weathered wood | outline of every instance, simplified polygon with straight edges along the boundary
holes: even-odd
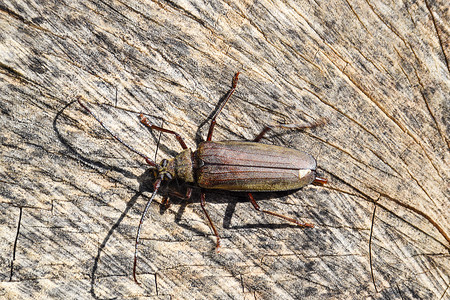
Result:
[[[450,298],[449,149],[450,57],[448,1],[286,1],[233,2],[165,1],[88,2],[0,1],[0,71],[1,145],[0,298],[117,298],[147,296],[164,299],[220,298],[255,299],[337,298],[442,299]],[[214,252],[215,240],[201,211],[196,192],[188,203],[174,199],[171,207],[165,211],[158,196],[145,223],[138,272],[142,287],[135,284],[131,277],[135,229],[149,193],[144,186],[145,163],[114,140],[73,101],[78,94],[90,100],[90,106],[113,131],[140,150],[154,156],[159,133],[150,133],[138,123],[137,113],[146,112],[150,121],[179,132],[193,150],[200,137],[206,137],[207,120],[229,87],[235,71],[242,72],[236,92],[219,118],[213,139],[251,139],[267,124],[308,122],[324,117],[330,121],[326,126],[301,133],[273,134],[263,141],[307,151],[318,159],[319,171],[331,182],[325,187],[309,187],[287,196],[263,195],[260,206],[316,224],[314,229],[300,229],[254,211],[245,198],[223,193],[208,193],[207,207],[222,236],[222,252]],[[157,161],[181,150],[173,137],[162,135]],[[371,276],[369,240],[372,225],[371,251],[374,281]]]

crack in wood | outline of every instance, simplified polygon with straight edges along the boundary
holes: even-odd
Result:
[[[22,217],[22,211],[23,211],[22,207],[19,207],[19,216],[17,225],[17,229],[15,238],[13,248],[12,258],[10,268],[10,274],[9,281],[12,281],[13,274],[14,268],[14,261],[15,261],[17,245],[20,232],[21,223]]]

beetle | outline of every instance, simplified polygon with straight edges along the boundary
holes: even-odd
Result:
[[[153,171],[155,178],[153,185],[154,190],[142,213],[136,236],[133,270],[133,280],[137,283],[136,274],[139,238],[142,225],[151,203],[163,183],[167,183],[175,179],[179,179],[190,185],[187,189],[185,195],[174,193],[178,198],[189,199],[192,193],[192,186],[198,186],[201,190],[200,201],[201,207],[216,237],[216,249],[220,248],[220,237],[206,209],[205,190],[223,190],[248,193],[251,204],[257,211],[275,216],[284,219],[301,227],[314,227],[309,223],[302,223],[292,218],[274,212],[261,209],[253,197],[252,192],[270,192],[295,190],[310,184],[322,185],[327,183],[327,179],[318,177],[316,173],[316,160],[310,154],[294,149],[273,145],[258,143],[269,130],[276,128],[298,129],[313,128],[324,124],[323,120],[302,126],[289,124],[285,125],[266,126],[252,141],[228,141],[212,142],[212,136],[217,118],[235,90],[237,85],[239,73],[238,71],[233,78],[231,87],[220,106],[212,117],[206,141],[199,144],[197,150],[193,152],[185,143],[181,136],[174,131],[151,124],[143,114],[139,115],[140,122],[150,129],[174,135],[183,149],[177,156],[169,160],[164,159],[158,164],[142,153],[125,142],[116,135],[81,101],[82,97],[78,97],[78,102],[90,115],[94,117],[111,136],[130,150],[143,158]]]

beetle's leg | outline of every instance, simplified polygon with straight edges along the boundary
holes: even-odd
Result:
[[[262,131],[255,137],[253,141],[257,142],[262,139],[267,132],[276,128],[291,129],[301,130],[302,129],[313,128],[324,125],[327,121],[325,119],[321,119],[317,121],[316,122],[304,125],[290,124],[269,125],[264,127]]]
[[[282,218],[297,225],[301,227],[314,227],[314,225],[309,223],[301,223],[298,221],[294,219],[280,214],[265,210],[262,210],[258,204],[257,205],[256,201],[251,193],[248,193],[248,195],[253,206],[257,211],[265,213]]]
[[[161,201],[162,205],[164,205],[166,209],[169,208],[170,204],[169,198],[167,195],[163,196],[162,201],[162,203]]]
[[[169,191],[168,193],[172,196],[176,197],[183,200],[187,200],[191,198],[192,192],[192,188],[187,188],[186,193],[185,195],[176,191]],[[168,209],[170,207],[170,203],[169,198],[167,195],[163,197],[162,201],[162,205],[166,206],[165,207],[165,209]]]
[[[200,201],[202,209],[207,218],[214,233],[217,239],[216,245],[216,249],[217,253],[219,251],[220,243],[220,237],[211,219],[206,210],[205,206],[206,206],[205,198],[205,194],[203,191],[201,194]]]
[[[189,200],[191,198],[192,192],[193,189],[191,188],[187,188],[187,190],[184,198],[182,199],[187,200]]]
[[[139,116],[140,120],[140,122],[146,126],[151,129],[156,130],[167,133],[172,134],[174,134],[177,140],[180,144],[183,149],[187,149],[188,148],[185,143],[181,136],[177,133],[171,130],[166,129],[152,124],[148,121],[146,117],[141,113]]]
[[[216,119],[227,102],[235,90],[237,84],[239,73],[238,71],[233,78],[232,82],[232,86],[230,90],[228,92],[225,99],[224,100],[214,115],[211,122],[208,133],[207,140],[207,141],[211,141],[212,137],[212,134],[216,123]]]
[[[328,182],[329,181],[325,178],[320,177],[316,177],[312,183],[314,185],[318,186],[322,186]]]
[[[169,194],[183,200],[187,200],[191,198],[192,192],[192,188],[187,188],[186,193],[185,195],[176,191],[172,191],[168,193],[171,193]]]

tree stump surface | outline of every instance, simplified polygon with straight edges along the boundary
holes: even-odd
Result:
[[[97,299],[148,297],[152,299],[450,299],[449,137],[450,93],[450,15],[447,1],[262,1],[165,1],[78,1],[74,2],[0,1],[0,79],[1,137],[0,297],[10,299],[38,298]],[[132,278],[135,233],[142,212],[152,192],[145,161],[114,140],[74,99],[81,94],[87,105],[118,136],[153,159],[159,142],[156,160],[172,157],[182,149],[173,136],[149,131],[140,124],[137,115],[143,111],[151,123],[179,132],[192,150],[207,136],[209,120],[230,87],[233,75],[238,71],[242,73],[235,93],[219,116],[212,140],[252,140],[266,124],[306,124],[326,117],[327,125],[304,131],[274,130],[262,142],[308,151],[317,159],[319,175],[330,180],[326,186],[308,186],[294,193],[254,195],[262,208],[315,224],[314,229],[301,229],[274,217],[257,213],[244,195],[227,192],[207,192],[207,209],[223,240],[219,254],[215,250],[215,238],[200,207],[198,189],[188,202],[172,197],[170,207],[163,206],[161,194],[155,197],[143,226],[137,270],[138,286]]]

